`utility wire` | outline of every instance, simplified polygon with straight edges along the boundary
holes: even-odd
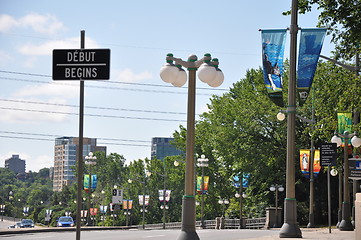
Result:
[[[118,84],[131,85],[138,86],[155,87],[174,88],[173,86],[167,85],[156,84],[138,83],[134,83],[118,81],[101,81],[102,83],[111,84]],[[1,74],[2,73],[12,74],[29,76],[44,77],[50,78],[53,76],[49,75],[39,74],[30,73],[18,72],[12,71],[0,70]],[[217,91],[228,91],[228,89],[216,88],[207,88],[197,87],[198,90]],[[9,80],[24,80],[26,79],[8,78],[6,79]],[[186,89],[185,86],[184,88],[180,88],[182,89]],[[46,83],[50,83],[48,82],[43,82]],[[60,81],[56,81],[54,82],[58,82]]]
[[[34,133],[24,132],[6,131],[0,131],[0,133],[8,134],[19,135],[27,135],[36,136],[49,137],[53,137],[55,138],[63,136],[64,135],[54,135],[50,134]],[[138,142],[151,143],[151,141],[141,140],[124,139],[108,138],[97,138],[98,140],[115,141],[133,142]]]
[[[169,119],[155,118],[135,117],[124,116],[110,115],[90,114],[84,114],[84,116],[96,117],[113,118],[131,119],[134,120],[146,120],[159,121],[178,122],[186,122],[185,120]],[[38,110],[32,109],[16,108],[4,107],[0,107],[0,109],[18,111],[24,111],[28,112],[45,113],[54,114],[73,115],[80,115],[77,113],[73,113],[56,111]]]
[[[185,115],[186,115],[186,113],[178,112],[167,112],[163,111],[147,110],[143,110],[127,109],[121,108],[103,107],[89,106],[85,106],[85,108],[92,109],[105,110],[124,111],[136,112],[149,113],[166,114]],[[35,104],[51,106],[71,107],[75,108],[79,108],[79,106],[78,105],[64,104],[56,103],[52,103],[33,101],[18,100],[12,99],[1,99],[0,97],[0,101],[8,102],[12,102],[30,104]]]

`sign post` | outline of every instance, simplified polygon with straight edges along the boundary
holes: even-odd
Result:
[[[331,233],[331,200],[330,171],[331,166],[335,166],[336,164],[337,153],[336,155],[337,144],[335,143],[322,143],[321,146],[320,154],[321,166],[323,166],[327,167],[327,174],[328,194],[328,215],[329,229],[329,233]]]
[[[81,36],[80,49],[59,50],[53,49],[53,67],[52,76],[53,80],[80,80],[80,92],[79,115],[79,143],[78,148],[77,171],[77,199],[76,222],[76,240],[80,240],[82,207],[83,168],[83,133],[84,111],[84,80],[108,80],[110,75],[110,49],[85,49],[85,31],[81,30]]]

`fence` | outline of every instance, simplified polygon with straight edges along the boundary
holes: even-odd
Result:
[[[240,225],[240,220],[238,219],[223,219],[224,222],[217,227],[217,221],[215,220],[204,220],[204,222],[205,228],[210,229],[216,229],[214,228],[221,229],[238,229]],[[243,224],[245,228],[250,229],[257,229],[264,228],[264,227],[266,223],[266,216],[261,218],[244,219],[244,223]],[[169,223],[166,223],[165,226],[166,229],[180,229],[182,224],[180,223],[182,222],[173,222]],[[147,224],[146,223],[145,228],[150,229],[162,229],[163,227],[163,223],[159,223],[157,224]],[[196,221],[196,228],[200,228],[201,226],[201,221]],[[137,228],[141,229],[144,226],[140,225],[137,225]]]

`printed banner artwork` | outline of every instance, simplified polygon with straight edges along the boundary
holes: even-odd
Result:
[[[352,131],[352,113],[350,112],[339,112],[337,113],[338,121],[338,133],[343,134],[345,130],[346,131]]]
[[[149,195],[146,195],[144,196],[145,200],[145,206],[148,206],[149,205],[149,201],[150,197]],[[139,203],[140,206],[143,206],[143,195],[138,195]]]
[[[301,149],[300,152],[300,169],[302,173],[303,173],[305,177],[309,178],[310,170],[309,172],[310,162],[310,158],[311,158],[310,154],[310,150],[306,149]],[[314,176],[317,176],[321,169],[320,158],[320,152],[319,150],[315,150],[314,155],[314,163],[313,170]]]
[[[162,201],[160,202],[164,201],[164,198],[167,203],[168,201],[169,203],[170,199],[171,190],[165,190],[165,196],[163,195],[164,191],[163,188],[162,190],[158,190],[159,196],[159,201]]]
[[[242,182],[242,187],[246,188],[247,187],[248,187],[249,174],[248,173],[244,173],[243,175]],[[240,186],[240,177],[237,175],[233,177],[233,186],[237,188],[241,187]]]
[[[204,176],[204,181],[203,179],[204,183],[202,187],[202,176],[197,176],[197,190],[198,194],[207,194],[208,190],[209,182],[209,176]]]
[[[123,200],[123,210],[129,209],[130,211],[132,208],[133,200]]]
[[[90,190],[89,189],[90,179],[88,174],[85,174],[84,176],[83,183],[85,192],[86,191]],[[95,189],[97,185],[97,177],[96,175],[92,175],[91,183],[92,187],[92,189]]]
[[[281,29],[277,30],[261,30],[262,40],[262,55],[263,67],[264,83],[267,89],[270,98],[277,106],[284,107],[282,92],[282,85],[283,63],[284,51],[286,39],[286,29]]]
[[[98,208],[90,208],[90,215],[93,216],[97,215],[98,212]]]
[[[101,213],[104,214],[107,212],[108,206],[104,205],[106,206],[100,205],[100,209],[99,207]]]
[[[297,76],[298,74],[297,83],[297,89],[298,93],[299,103],[302,106],[307,99],[310,90],[317,66],[318,61],[321,51],[324,39],[326,33],[326,29],[315,28],[317,29],[302,29],[301,32],[299,51],[298,62],[298,69]]]

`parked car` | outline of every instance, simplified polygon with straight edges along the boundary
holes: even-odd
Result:
[[[20,228],[21,224],[21,222],[17,222],[13,225],[8,226],[8,229],[16,228]]]
[[[20,228],[34,228],[35,225],[34,224],[33,220],[29,219],[22,219],[20,223]]]
[[[61,216],[63,217],[59,217],[59,219],[57,221],[57,226],[60,227],[73,227],[74,225],[74,221],[72,217],[70,216]]]

